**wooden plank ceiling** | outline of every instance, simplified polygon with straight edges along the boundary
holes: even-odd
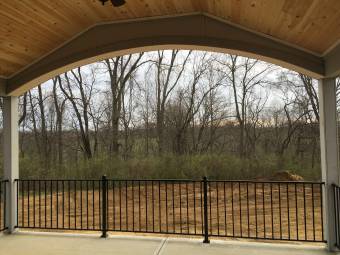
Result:
[[[252,30],[266,34],[320,55],[324,53],[340,39],[340,0],[127,0],[124,6],[115,9],[109,2],[104,6],[97,0],[0,0],[0,77],[10,77],[31,63],[49,52],[85,29],[99,22],[113,21],[156,16],[182,14],[196,12],[203,12],[211,14]]]

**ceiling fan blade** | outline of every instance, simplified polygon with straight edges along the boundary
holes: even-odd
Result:
[[[112,2],[113,6],[118,7],[124,5],[126,3],[125,0],[111,0],[111,4]]]
[[[110,0],[112,4],[113,6],[118,7],[124,5],[126,3],[125,0]],[[110,1],[108,0],[98,0],[104,5],[107,1]]]

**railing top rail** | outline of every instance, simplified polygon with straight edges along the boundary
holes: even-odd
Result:
[[[332,183],[332,186],[340,189],[340,186],[334,183]]]
[[[109,178],[106,180],[111,181],[138,181],[145,182],[143,181],[150,182],[168,182],[200,182],[203,180],[201,179],[123,179],[115,178],[111,179]]]
[[[225,180],[211,179],[206,180],[209,182],[226,182],[247,183],[258,183],[271,184],[269,183],[278,184],[315,184],[324,185],[325,183],[326,182],[308,181],[272,181],[250,180]],[[110,178],[105,179],[108,181],[124,181],[131,182],[135,181],[136,182],[200,182],[203,180],[201,179],[130,179]],[[59,181],[59,182],[63,181],[67,182],[68,181],[102,181],[102,179],[40,179],[18,178],[20,179],[15,179],[15,181],[44,181],[48,182]]]
[[[6,179],[2,180],[4,179],[0,179],[0,182],[8,182],[8,180]]]
[[[40,182],[38,181],[43,182],[49,182],[53,181],[51,182],[57,181],[61,182],[63,181],[67,182],[65,181],[90,181],[88,182],[97,181],[102,181],[102,179],[24,179],[21,178],[13,180],[17,182],[20,181],[33,181]]]
[[[286,184],[284,183],[293,184],[325,184],[325,182],[309,181],[269,181],[251,180],[214,180],[210,179],[207,181],[214,182],[233,182],[250,183],[276,183],[280,184],[281,183]]]
[[[116,178],[112,179],[108,178],[105,180],[110,181],[126,181],[130,182],[134,181],[138,182],[138,181],[142,182],[147,181],[145,182],[150,182],[154,181],[155,182],[159,181],[164,182],[166,181],[171,182],[199,182],[203,181],[200,179],[196,180],[192,179],[122,179]],[[21,179],[15,179],[15,181],[44,181],[48,182],[53,181],[102,181],[102,179],[23,179],[19,178]]]

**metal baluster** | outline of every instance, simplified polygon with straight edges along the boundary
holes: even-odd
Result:
[[[299,240],[299,226],[298,211],[298,203],[297,190],[297,186],[296,182],[294,186],[295,198],[295,210],[296,226],[296,239]]]
[[[148,229],[148,203],[147,205],[148,200],[147,187],[147,183],[145,180],[144,184],[145,194],[145,203],[146,211],[145,209],[146,213],[145,220],[146,226],[145,228],[147,233]]]
[[[125,181],[125,205],[126,211],[125,209],[126,213],[126,225],[125,223],[126,227],[126,231],[128,231],[128,190],[127,181]]]
[[[188,192],[188,182],[185,182],[186,186],[186,201],[187,211],[186,209],[187,213],[186,217],[187,223],[187,232],[189,235],[189,227],[190,229],[189,224],[189,202],[188,195],[189,197]]]
[[[304,211],[304,231],[305,229],[304,235],[306,241],[307,239],[307,230],[306,215],[306,203],[305,188],[305,183],[303,183],[303,195],[304,201],[303,199]]]
[[[107,179],[105,175],[103,176],[102,177],[102,186],[101,184],[102,190],[102,233],[101,237],[104,238],[108,237],[107,236]]]
[[[278,191],[279,197],[279,213],[280,225],[280,229],[279,227],[280,231],[280,239],[282,239],[282,220],[281,205],[281,186],[279,182],[278,184],[278,189],[279,193]]]
[[[209,228],[208,223],[209,225],[208,218],[208,184],[207,177],[203,177],[202,184],[203,182],[203,188],[204,206],[204,238],[203,243],[210,243],[209,238]]]
[[[290,232],[291,232],[290,229],[290,211],[289,196],[289,186],[287,182],[286,186],[286,190],[287,204],[287,210],[288,226],[288,237],[289,241],[291,239]]]

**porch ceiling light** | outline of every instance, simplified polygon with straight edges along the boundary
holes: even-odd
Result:
[[[112,4],[113,6],[117,7],[121,6],[125,4],[125,0],[110,0]],[[108,0],[98,0],[104,5],[107,1],[110,1]]]

